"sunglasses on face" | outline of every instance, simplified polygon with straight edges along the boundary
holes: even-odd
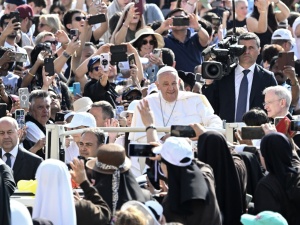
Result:
[[[80,22],[82,20],[86,20],[86,17],[84,16],[77,16],[73,19],[76,19],[74,20]]]
[[[50,41],[45,41],[45,43],[49,43],[55,45],[55,47],[58,43],[59,42],[55,40],[53,41],[48,40]]]
[[[136,100],[140,100],[141,98],[141,96],[127,96],[126,95],[125,100],[129,101]]]
[[[100,69],[99,65],[98,67],[93,67],[92,69],[96,71],[97,73]]]
[[[47,26],[47,24],[40,23],[39,26],[42,27]]]
[[[142,45],[145,45],[149,43],[151,45],[155,45],[156,41],[154,40],[149,40],[151,41],[145,40],[143,40],[142,43]]]

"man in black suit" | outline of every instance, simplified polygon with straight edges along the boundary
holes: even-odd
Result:
[[[265,88],[271,86],[276,86],[277,84],[274,74],[264,69],[256,63],[257,58],[260,52],[260,41],[257,35],[251,32],[250,32],[239,35],[238,44],[246,46],[245,52],[239,57],[239,64],[232,73],[227,76],[225,76],[220,80],[215,80],[210,84],[206,83],[202,88],[202,92],[208,99],[214,109],[215,113],[220,116],[221,119],[226,120],[226,122],[241,122],[243,113],[254,107],[258,107],[263,108],[264,97],[262,93]],[[245,97],[243,101],[245,104],[243,111],[238,105],[239,101],[239,96],[243,96]],[[240,88],[245,80],[246,91],[242,92],[246,94],[240,94]]]
[[[14,177],[16,184],[20,180],[26,180],[35,179],[35,174],[38,167],[42,160],[39,156],[28,151],[19,145],[18,126],[17,121],[10,117],[2,117],[0,120],[0,139],[1,153],[1,157],[6,164],[11,167],[14,173]]]

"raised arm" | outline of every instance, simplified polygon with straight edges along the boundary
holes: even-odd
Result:
[[[252,17],[248,17],[246,21],[248,31],[251,32],[260,33],[264,33],[267,31],[268,25],[268,4],[266,0],[257,0],[257,1],[256,5],[259,13],[259,19],[257,20],[256,18]]]

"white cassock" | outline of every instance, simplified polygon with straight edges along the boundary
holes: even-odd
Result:
[[[223,128],[222,120],[218,116],[214,114],[214,110],[205,96],[200,94],[189,92],[179,91],[177,101],[172,102],[168,102],[163,99],[161,93],[157,93],[149,95],[144,99],[147,99],[149,104],[150,110],[152,110],[154,114],[154,122],[156,127],[167,127],[173,125],[188,125],[192,123],[199,123],[206,127],[215,128]],[[146,143],[146,132],[131,132],[128,138],[132,141],[136,141],[142,143]],[[133,117],[131,127],[145,127],[143,123],[139,112],[136,107]],[[166,134],[162,132],[158,133],[159,139]]]

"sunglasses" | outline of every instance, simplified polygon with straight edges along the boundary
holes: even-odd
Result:
[[[157,40],[153,40],[147,41],[148,40],[143,40],[142,43],[142,45],[145,45],[149,43],[151,45],[155,45],[156,41]]]
[[[53,41],[48,40],[50,41],[46,41],[43,43],[48,43],[52,44],[56,46],[58,45],[58,41],[55,40]]]
[[[141,96],[127,96],[126,95],[125,100],[129,101],[136,100],[140,100],[141,98]]]
[[[92,71],[95,70],[97,73],[100,69],[100,66],[96,66],[98,67],[94,67],[93,66]]]
[[[86,17],[84,16],[77,16],[73,19],[76,19],[74,20],[80,22],[82,20],[86,20]]]
[[[40,23],[39,26],[42,27],[47,26],[47,24]]]

